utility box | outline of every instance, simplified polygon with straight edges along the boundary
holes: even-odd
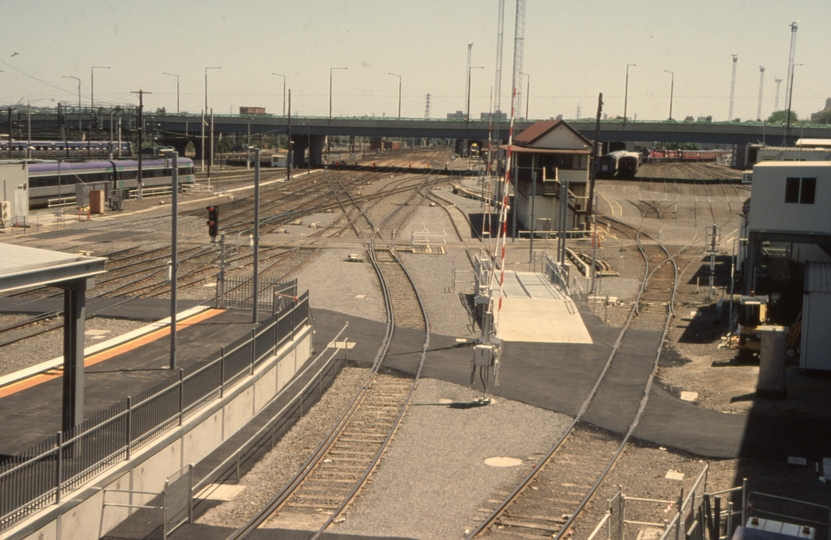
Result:
[[[103,214],[105,211],[105,190],[89,190],[89,203],[90,213],[97,214]]]
[[[760,366],[759,377],[757,387],[757,394],[778,397],[784,396],[786,392],[784,381],[785,369],[785,359],[787,344],[788,327],[780,326],[765,325],[758,328],[761,337]]]
[[[807,370],[814,370],[831,371],[831,334],[828,330],[828,322],[831,318],[831,263],[823,262],[806,262],[805,271],[800,357],[800,369]]]
[[[495,358],[494,349],[494,345],[490,344],[477,344],[474,348],[474,357],[473,362],[475,366],[489,367],[494,365]]]

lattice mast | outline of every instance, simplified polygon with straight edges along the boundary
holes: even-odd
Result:
[[[760,79],[758,100],[757,113],[757,121],[761,121],[761,114],[763,91],[764,78],[765,70],[765,66],[760,66]]]
[[[494,109],[501,112],[501,90],[502,68],[503,35],[504,31],[504,16],[505,0],[499,0],[498,5],[497,41],[495,79],[494,92],[495,96],[494,105]]]
[[[521,75],[523,69],[525,18],[526,4],[525,0],[517,0],[516,7],[515,38],[512,83],[512,94],[514,97],[514,103],[511,108],[518,112],[522,110]]]
[[[788,70],[786,80],[786,86],[785,101],[790,108],[791,101],[792,85],[794,65],[796,40],[799,21],[793,21],[790,26],[791,30],[791,36],[788,65]]]
[[[735,85],[737,66],[737,55],[732,55],[732,72],[731,85],[729,107],[728,121],[732,121],[733,117],[733,110],[735,91]]]

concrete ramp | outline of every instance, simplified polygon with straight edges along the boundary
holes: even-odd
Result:
[[[544,274],[528,272],[513,272],[506,272],[503,287],[502,307],[498,317],[497,336],[504,341],[560,343],[579,343],[592,344],[592,339],[573,301],[550,282]]]

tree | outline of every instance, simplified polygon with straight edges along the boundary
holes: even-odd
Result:
[[[164,115],[166,114],[166,110],[165,107],[160,107],[162,108],[157,108],[156,113],[158,115]]]
[[[780,110],[772,113],[767,120],[768,123],[775,124],[786,124],[788,120],[788,110]],[[797,113],[791,109],[790,114],[790,122],[795,123],[799,121]]]

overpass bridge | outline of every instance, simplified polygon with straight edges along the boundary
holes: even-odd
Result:
[[[325,136],[334,136],[463,139],[487,141],[490,129],[503,140],[507,139],[509,122],[505,120],[490,123],[486,120],[390,118],[386,117],[291,117],[291,133],[296,153],[310,145],[316,158],[321,150]],[[712,122],[626,121],[616,119],[600,121],[600,141],[698,142],[704,144],[743,145],[760,142],[776,145],[791,145],[799,138],[831,138],[831,125],[793,125],[789,130],[783,125],[768,125],[760,122],[724,123]],[[146,114],[144,116],[147,127],[161,134],[160,142],[183,148],[189,142],[193,142],[199,151],[202,132],[201,115],[187,114]],[[270,116],[214,115],[214,134],[258,135],[263,134],[287,134],[289,130],[289,119],[283,116]],[[57,114],[33,114],[31,118],[33,133],[57,132]],[[594,139],[595,124],[594,119],[566,120],[587,138]],[[88,125],[91,115],[82,110],[80,114],[69,111],[65,114],[65,124],[70,130],[79,124]],[[121,126],[128,134],[136,129],[137,117],[131,112],[121,117]],[[108,114],[100,114],[99,124],[103,133],[109,133],[111,122],[116,124],[119,118]],[[527,121],[515,122],[515,134],[537,120]],[[16,132],[23,134],[25,140],[25,126]]]

